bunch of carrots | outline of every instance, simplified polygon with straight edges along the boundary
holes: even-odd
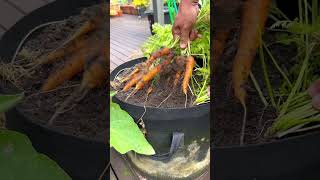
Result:
[[[132,88],[133,88],[133,94],[142,89],[153,80],[156,76],[167,68],[169,64],[175,65],[175,76],[173,82],[173,87],[175,88],[180,80],[183,72],[184,74],[182,84],[182,91],[187,97],[188,87],[192,74],[194,68],[196,63],[193,56],[184,57],[182,56],[175,57],[173,51],[169,48],[165,47],[155,52],[144,62],[140,64],[127,76],[123,78],[122,82],[126,82],[125,87],[121,90],[125,92]],[[152,67],[152,64],[158,59],[164,57],[166,58],[163,61],[156,65]]]

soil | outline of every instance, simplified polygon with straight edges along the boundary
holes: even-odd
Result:
[[[193,102],[195,97],[188,91],[187,98],[187,104],[186,101],[186,97],[182,91],[181,87],[182,77],[180,80],[176,88],[173,88],[173,84],[175,73],[173,72],[169,72],[165,73],[160,73],[159,79],[156,80],[154,84],[153,91],[148,95],[147,90],[148,92],[148,87],[146,87],[136,93],[132,95],[133,88],[126,92],[121,91],[126,83],[123,83],[119,86],[114,89],[118,91],[116,97],[131,104],[134,104],[140,106],[152,107],[171,108],[181,108],[194,106]],[[129,69],[122,72],[118,75],[119,79],[130,73],[134,68],[134,67],[129,68]],[[130,97],[127,99],[128,95]],[[186,102],[186,107],[185,105]]]
[[[80,83],[82,75],[80,74],[75,77],[71,80],[65,83],[56,89],[45,93],[40,93],[40,88],[51,72],[65,62],[64,60],[48,65],[44,65],[34,70],[34,72],[25,75],[21,78],[15,81],[15,86],[10,83],[2,81],[0,88],[7,92],[17,91],[16,85],[19,89],[24,91],[26,97],[22,103],[17,106],[17,110],[24,114],[30,120],[42,125],[47,126],[47,122],[51,117],[60,103],[62,103],[71,93],[77,89]],[[108,94],[106,90],[108,85],[104,87],[90,91],[74,108],[67,112],[58,116],[53,125],[48,128],[54,129],[67,134],[96,140],[106,142],[107,126],[107,104]],[[81,24],[87,20],[90,13],[95,8],[89,7],[84,13],[79,15],[68,18],[65,22],[57,24],[50,25],[34,33],[24,45],[16,60],[17,63],[26,63],[32,61],[39,56],[49,52],[58,47],[69,37],[70,37]]]
[[[217,87],[213,91],[213,105],[211,110],[212,114],[212,141],[215,146],[235,146],[240,144],[240,135],[243,119],[243,109],[240,103],[231,95],[233,94],[231,86],[232,61],[236,53],[239,36],[239,29],[236,29],[231,35],[218,68],[217,74],[215,75],[213,84]],[[250,78],[249,79],[247,85],[247,120],[246,124],[244,144],[257,144],[275,140],[265,136],[265,132],[271,125],[276,116],[275,111],[271,106],[265,108]],[[292,47],[286,47],[282,45],[274,45],[268,46],[272,53],[282,68],[288,68],[292,63],[296,50]],[[252,67],[252,72],[260,87],[265,97],[269,97],[265,83],[260,61],[258,57],[256,57]],[[268,56],[265,56],[269,75],[271,84],[274,88],[278,88],[282,82],[282,78],[279,73],[275,68]],[[270,32],[266,32],[264,39],[267,44],[274,42],[275,34]]]

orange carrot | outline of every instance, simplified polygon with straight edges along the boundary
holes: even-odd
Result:
[[[103,85],[107,77],[108,71],[109,70],[103,56],[99,56],[90,66],[84,73],[81,86],[84,88],[86,88],[91,89]]]
[[[153,89],[152,85],[150,85],[147,91],[147,95],[150,95],[148,94],[152,93]]]
[[[173,85],[174,89],[176,87],[181,77],[182,71],[180,70],[179,69],[176,73]]]
[[[184,94],[187,95],[187,93],[188,85],[192,75],[193,69],[195,66],[195,61],[193,57],[191,56],[190,56],[186,58],[186,67],[184,75],[184,77],[182,85],[182,89]]]
[[[79,53],[72,55],[69,60],[67,60],[66,64],[64,64],[63,68],[58,70],[49,76],[46,83],[42,86],[42,91],[47,91],[51,90],[55,88],[59,85],[70,79],[76,74],[82,71],[83,71],[84,68],[87,51],[87,49],[85,49],[80,51],[79,52]]]
[[[235,95],[238,100],[244,105],[245,104],[246,92],[244,88],[244,84],[245,84],[248,78],[251,68],[252,62],[259,44],[259,40],[268,15],[268,11],[271,1],[272,0],[248,0],[244,5],[242,12],[243,12],[241,26],[241,31],[239,45],[238,50],[233,63],[232,81]]]
[[[173,57],[173,54],[169,54],[166,60],[165,60],[160,64],[159,64],[152,69],[144,75],[137,85],[136,84],[135,90],[137,91],[141,89],[158,74],[159,74],[162,69],[169,64],[170,64]]]
[[[168,55],[171,53],[171,49],[166,47],[164,48],[163,48],[157,51],[151,55],[149,59],[145,62],[147,68],[148,67],[155,61],[153,60],[156,60],[158,58]]]
[[[125,92],[129,90],[132,86],[136,85],[142,77],[142,74],[134,74],[131,80],[124,86],[123,91],[125,91]]]
[[[140,72],[140,68],[137,67],[137,68],[132,71],[129,75],[125,77],[120,80],[121,83],[128,81],[134,78],[134,75]]]
[[[53,51],[48,54],[42,56],[35,62],[38,64],[47,64],[55,62],[57,60],[58,60],[66,55],[82,48],[88,43],[86,39],[82,38],[80,38],[71,42],[65,46],[57,49]]]
[[[216,69],[220,61],[220,58],[223,53],[225,46],[226,41],[228,37],[230,31],[229,29],[227,30],[216,32],[216,35],[214,36],[213,43],[213,60],[214,58],[213,65],[213,71],[215,74],[216,70]]]
[[[88,20],[68,39],[70,40],[67,40],[65,44],[71,42],[76,39],[83,35],[88,33],[96,29],[97,26],[96,21],[92,20]]]

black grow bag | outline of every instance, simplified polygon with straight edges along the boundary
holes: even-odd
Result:
[[[215,180],[279,180],[316,180],[320,179],[320,173],[319,169],[320,165],[320,132],[309,134],[301,136],[293,137],[275,142],[256,145],[251,145],[240,147],[221,147],[213,148],[213,175]]]
[[[209,139],[210,133],[210,124],[209,119],[210,108],[208,103],[197,106],[186,108],[162,108],[146,107],[146,112],[143,117],[147,132],[147,139],[154,148],[157,154],[158,155],[162,155],[167,154],[174,145],[178,146],[180,142],[173,142],[176,141],[180,141],[180,135],[184,136],[183,137],[183,144],[186,145],[190,144],[194,140],[199,140],[203,138]],[[136,121],[140,119],[145,110],[143,106],[139,106],[127,103],[121,100],[116,97],[113,97],[113,102],[118,103],[120,107],[129,113],[133,118]],[[117,67],[111,74],[111,80],[113,80],[116,74],[122,69],[134,66],[136,64],[146,59],[141,58],[139,59],[133,60],[125,63]],[[209,149],[209,143],[207,143],[208,147]],[[169,154],[169,156],[173,154]]]
[[[25,117],[17,109],[13,109],[6,113],[6,124],[8,129],[18,131],[27,135],[31,140],[33,145],[37,151],[47,155],[55,161],[75,180],[91,180],[98,179],[99,176],[103,171],[109,160],[109,151],[106,143],[77,137],[65,134],[34,123]],[[0,42],[0,56],[6,59],[11,59],[12,56],[22,38],[33,28],[38,25],[51,21],[62,20],[72,15],[79,14],[82,7],[86,7],[95,3],[100,2],[100,0],[58,0],[53,3],[47,5],[32,12],[17,23],[9,30],[5,33]]]

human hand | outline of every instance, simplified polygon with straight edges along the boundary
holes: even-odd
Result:
[[[189,40],[192,41],[198,37],[199,37],[198,32],[192,28],[196,22],[199,9],[198,4],[198,0],[182,0],[179,6],[179,11],[177,15],[173,26],[172,31],[174,38],[180,37],[180,48],[184,49],[185,47],[186,49]]]

